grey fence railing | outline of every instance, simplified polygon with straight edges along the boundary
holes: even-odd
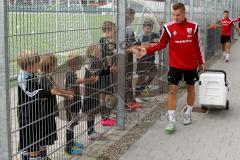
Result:
[[[171,4],[175,2],[182,2],[186,5],[188,18],[198,22],[201,35],[201,39],[206,58],[213,56],[220,48],[220,30],[208,29],[209,24],[214,23],[221,18],[223,10],[229,10],[233,18],[237,18],[239,14],[239,0],[234,1],[226,0],[184,0],[180,1],[132,0],[123,1],[107,0],[103,1],[77,0],[73,1],[67,0],[10,0],[0,2],[0,84],[1,95],[0,116],[0,139],[1,159],[6,160],[28,159],[32,156],[47,157],[56,160],[73,158],[76,154],[80,154],[84,148],[96,140],[114,126],[125,129],[125,113],[134,108],[133,103],[136,98],[151,97],[159,95],[167,91],[166,75],[168,62],[167,49],[155,53],[151,58],[151,63],[140,63],[127,48],[150,41],[143,41],[144,24],[151,24],[152,36],[151,42],[160,39],[163,24],[171,20]]]

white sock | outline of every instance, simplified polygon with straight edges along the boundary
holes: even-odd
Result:
[[[193,106],[191,106],[187,105],[187,109],[185,113],[190,115],[192,112]]]
[[[226,53],[226,60],[228,60],[230,55],[229,53]]]
[[[168,110],[168,121],[171,122],[175,123],[176,121],[175,114],[175,110]]]

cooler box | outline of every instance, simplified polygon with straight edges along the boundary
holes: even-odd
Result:
[[[200,74],[199,83],[199,104],[203,106],[208,108],[213,107],[217,107],[215,108],[222,107],[228,109],[228,108],[229,103],[227,99],[227,95],[229,90],[228,88],[228,84],[226,79],[226,75],[225,71],[219,70],[207,70]]]

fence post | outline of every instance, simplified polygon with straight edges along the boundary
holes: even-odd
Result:
[[[10,143],[11,145],[10,132],[10,113],[9,92],[9,82],[8,57],[8,29],[7,8],[8,4],[7,6],[8,1],[4,0],[0,1],[0,89],[1,93],[0,100],[1,103],[0,108],[0,127],[1,125],[0,134],[0,144],[1,156],[1,160],[10,160],[11,156],[11,150]]]
[[[126,26],[125,24],[125,20],[126,0],[118,0],[117,3],[117,27],[118,25],[117,33],[118,37],[117,41],[118,45],[117,45],[118,61],[118,65],[120,68],[120,70],[118,75],[117,88],[118,86],[117,91],[119,96],[118,99],[119,102],[117,108],[117,125],[119,128],[120,129],[124,129],[125,127],[125,116],[124,112],[125,104],[125,63],[125,55],[124,46],[122,46],[123,43],[121,42],[125,42],[125,36],[126,38],[125,30]]]
[[[169,0],[165,2],[165,20],[164,18],[165,23],[169,22],[172,18],[171,19],[172,14],[171,16],[172,12],[171,11],[172,4],[172,0]],[[168,48],[166,48],[165,50],[164,48],[162,55],[163,53],[163,66],[161,70],[162,70],[162,73],[166,73],[168,70],[168,68],[164,66],[168,66],[168,58],[169,60],[168,53]],[[162,93],[167,93],[168,91],[168,83],[166,78],[165,81],[162,82]]]
[[[188,7],[192,9],[189,10],[190,14],[191,20],[194,20],[194,1],[192,0],[190,0],[190,7]]]

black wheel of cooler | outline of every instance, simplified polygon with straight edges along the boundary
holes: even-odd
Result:
[[[229,108],[229,100],[227,100],[226,105],[226,110],[230,109]]]

